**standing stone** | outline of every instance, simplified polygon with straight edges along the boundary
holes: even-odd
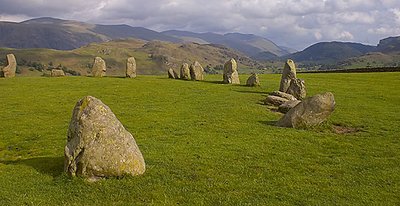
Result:
[[[286,92],[290,85],[291,80],[297,79],[296,78],[296,69],[294,61],[290,59],[289,58],[285,64],[282,75],[280,84],[280,88],[279,91],[284,92]]]
[[[52,69],[51,72],[50,76],[53,77],[61,77],[65,76],[65,74],[63,70],[59,69]]]
[[[186,63],[182,64],[182,65],[180,69],[180,78],[185,80],[189,80],[190,78],[190,72],[189,65]]]
[[[284,98],[288,100],[297,100],[293,95],[278,91],[274,91],[270,93],[272,96],[276,96]]]
[[[287,99],[282,97],[270,95],[264,100],[264,102],[266,105],[279,106],[283,104],[288,101],[290,100]]]
[[[204,76],[203,74],[204,70],[200,63],[196,61],[190,66],[190,72],[191,80],[198,81],[204,80]]]
[[[307,98],[296,106],[288,111],[277,123],[277,126],[284,127],[303,128],[308,127],[315,126],[325,121],[331,114],[335,108],[335,104],[334,95],[329,92],[317,95]]]
[[[168,77],[174,79],[178,79],[179,77],[177,73],[171,68],[168,70]]]
[[[301,101],[297,100],[290,100],[282,104],[278,107],[278,111],[282,113],[286,113],[291,109],[298,105]]]
[[[304,80],[300,79],[295,79],[290,82],[290,85],[287,91],[285,92],[292,95],[298,99],[304,99],[306,96],[306,89]]]
[[[253,87],[256,86],[260,86],[259,78],[257,74],[253,73],[252,74],[247,80],[246,85],[249,86]]]
[[[16,69],[17,65],[16,59],[14,55],[15,54],[7,54],[6,58],[7,60],[7,66],[2,69],[2,76],[6,78],[8,78],[15,77],[16,73]]]
[[[130,57],[127,59],[126,68],[126,77],[131,78],[135,78],[137,76],[136,71],[136,62],[134,57]]]
[[[102,77],[106,76],[106,64],[104,60],[100,57],[96,57],[94,61],[92,69],[92,73],[94,77]]]
[[[97,98],[90,96],[86,96],[77,103],[74,108],[68,131],[68,140],[65,149],[65,162],[64,169],[66,173],[72,176],[79,176],[93,180],[103,177],[117,177],[125,175],[139,175],[145,173],[145,163],[142,155],[137,145],[133,136],[127,131],[108,106],[103,103]]]
[[[237,62],[232,58],[224,64],[223,82],[226,84],[240,84],[239,75],[238,76],[237,66]]]

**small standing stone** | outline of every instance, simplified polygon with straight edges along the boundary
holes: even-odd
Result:
[[[305,99],[295,107],[291,109],[277,122],[277,126],[284,127],[302,128],[307,127],[315,126],[327,120],[327,118],[331,115],[335,108],[335,104],[334,95],[329,92],[323,94],[319,94]]]
[[[284,98],[288,100],[296,100],[298,99],[293,96],[293,95],[278,91],[274,91],[270,93],[272,96],[276,96]]]
[[[284,92],[286,92],[290,85],[290,82],[295,79],[296,79],[296,69],[294,61],[290,59],[289,58],[285,64],[282,75],[280,84],[280,88],[279,91]]]
[[[53,77],[61,77],[65,76],[65,72],[63,70],[59,69],[52,69],[51,72],[50,76]]]
[[[224,64],[224,68],[223,81],[225,84],[240,84],[239,76],[238,73],[237,68],[237,64],[236,60],[232,58]]]
[[[180,78],[184,80],[189,80],[190,78],[190,72],[189,65],[187,63],[183,63],[180,69]]]
[[[17,65],[16,59],[14,55],[15,54],[7,54],[6,58],[7,60],[7,66],[2,69],[2,76],[6,78],[8,78],[15,77],[16,73],[16,69]]]
[[[130,57],[127,59],[126,68],[126,77],[131,78],[135,78],[137,76],[136,69],[136,61],[134,57]]]
[[[126,175],[139,175],[145,173],[145,163],[142,154],[137,145],[133,136],[127,131],[108,106],[103,103],[97,98],[90,96],[86,96],[76,103],[69,126],[67,143],[65,147],[65,162],[64,169],[66,173],[72,176],[80,176],[92,180],[104,177],[118,177]]]
[[[252,74],[247,80],[246,85],[249,86],[253,87],[256,86],[260,86],[259,78],[257,74],[253,73]]]
[[[298,105],[301,101],[297,100],[290,100],[282,104],[278,107],[278,111],[282,113],[286,113],[291,109]]]
[[[196,61],[190,66],[190,72],[191,80],[197,81],[201,81],[204,80],[204,73],[203,75],[204,70],[200,63]]]
[[[266,105],[279,106],[283,104],[288,101],[290,100],[287,99],[282,97],[270,95],[264,100],[264,102]]]
[[[102,77],[106,76],[106,64],[104,60],[100,57],[95,57],[95,58],[92,69],[92,73],[94,77]]]
[[[179,76],[171,67],[168,71],[168,77],[174,79],[179,79]]]

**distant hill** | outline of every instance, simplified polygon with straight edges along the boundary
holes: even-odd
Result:
[[[251,34],[232,33],[224,34],[224,35],[213,33],[198,33],[183,31],[173,30],[169,30],[161,33],[182,39],[184,41],[194,42],[202,44],[218,44],[223,45],[227,47],[235,49],[251,57],[255,57],[259,60],[267,60],[289,54],[287,50],[280,47],[268,39]]]
[[[134,27],[127,25],[99,25],[86,23],[77,21],[65,20],[47,17],[28,20],[20,23],[6,22],[0,22],[0,47],[19,48],[47,48],[61,50],[71,50],[95,42],[103,42],[117,39],[130,38],[134,38],[149,41],[157,40],[175,43],[190,42],[202,44],[216,44],[237,50],[250,57],[255,57],[259,60],[267,60],[289,54],[288,50],[280,47],[268,39],[251,34],[230,33],[223,35],[212,33],[197,33],[182,31],[172,31],[159,32],[141,27]]]
[[[71,50],[95,42],[102,42],[122,38],[136,38],[146,40],[157,40],[175,42],[182,41],[179,39],[168,36],[155,31],[140,27],[133,27],[126,25],[98,25],[81,22],[44,17],[30,20],[19,23],[5,22],[0,22],[0,47],[19,48],[46,48],[62,50]]]
[[[200,62],[205,68],[209,68],[209,71],[222,72],[213,68],[220,68],[228,60],[233,57],[239,62],[239,71],[242,72],[251,68],[256,68],[261,66],[258,62],[253,60],[245,55],[229,48],[219,45],[204,45],[193,43],[174,43],[159,41],[147,41],[136,39],[121,39],[98,43],[93,43],[77,49],[67,51],[48,49],[10,49],[4,48],[0,49],[0,67],[4,66],[6,54],[11,53],[15,53],[19,67],[20,72],[24,75],[42,75],[38,70],[44,70],[56,67],[63,68],[71,73],[85,75],[90,74],[91,66],[95,56],[99,56],[106,60],[107,66],[107,74],[111,76],[124,76],[126,59],[133,55],[136,59],[139,74],[166,74],[167,69],[172,68],[179,72],[180,65],[185,62],[189,64],[196,60]]]
[[[287,57],[292,59],[298,62],[310,62],[326,64],[333,64],[339,61],[354,57],[360,56],[369,52],[375,51],[377,47],[373,46],[364,45],[359,43],[339,42],[320,42],[309,47],[300,52],[295,53],[288,56]]]
[[[384,53],[400,52],[400,36],[396,37],[391,37],[380,40],[380,41],[377,47],[377,51]]]

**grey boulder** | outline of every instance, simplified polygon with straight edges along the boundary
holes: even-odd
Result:
[[[327,120],[327,118],[331,115],[335,108],[335,104],[334,95],[329,92],[323,94],[319,94],[305,99],[295,107],[291,109],[277,122],[277,126],[284,127],[301,128],[305,128],[314,126],[318,125]]]
[[[145,173],[145,163],[142,154],[137,145],[133,136],[127,131],[108,106],[103,103],[97,98],[91,96],[87,96],[77,102],[74,108],[68,131],[68,139],[65,148],[65,162],[64,169],[66,173],[72,176],[80,176],[91,180],[95,180],[104,177],[117,177],[127,175],[139,175]]]

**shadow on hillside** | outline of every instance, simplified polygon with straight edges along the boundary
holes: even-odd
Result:
[[[2,163],[8,165],[24,165],[29,166],[33,168],[39,172],[46,175],[51,175],[49,176],[55,177],[59,176],[63,173],[64,161],[64,157],[37,157],[35,158],[26,159],[11,161],[1,161],[0,163]]]

